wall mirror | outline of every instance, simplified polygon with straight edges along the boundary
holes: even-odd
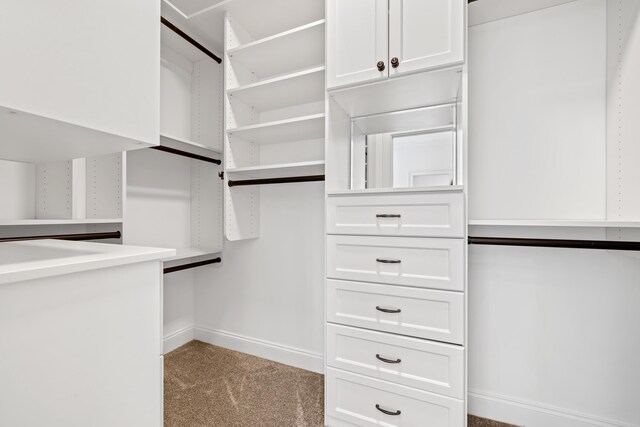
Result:
[[[456,185],[457,176],[456,169],[457,141],[456,128],[456,105],[452,103],[443,105],[433,106],[353,118],[351,124],[351,189],[358,189],[426,187]]]

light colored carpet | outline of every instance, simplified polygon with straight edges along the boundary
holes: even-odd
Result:
[[[164,379],[165,397],[165,427],[322,427],[324,420],[324,388],[322,375],[197,341],[193,341],[165,355]],[[468,427],[516,427],[470,415]]]
[[[165,427],[172,427],[288,427],[319,427],[323,425],[323,376],[319,374],[196,341],[192,341],[165,356],[164,386],[165,390]]]

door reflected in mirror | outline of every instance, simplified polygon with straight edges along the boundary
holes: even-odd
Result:
[[[352,119],[352,189],[371,189],[425,187],[456,185],[456,143],[455,110],[453,105],[448,104],[443,106],[429,107],[379,115],[356,118]]]

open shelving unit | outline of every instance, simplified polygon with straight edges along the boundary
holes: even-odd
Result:
[[[324,179],[325,95],[325,81],[324,48],[325,30],[324,10],[316,3],[302,2],[285,2],[271,0],[255,3],[258,10],[264,7],[275,8],[280,2],[288,11],[267,23],[255,21],[257,10],[238,6],[245,0],[231,0],[225,7],[225,171],[226,237],[232,241],[259,237],[260,186],[264,184],[280,184],[294,182],[310,182]]]
[[[0,236],[4,237],[17,236],[46,235],[62,233],[103,232],[122,231],[124,196],[124,168],[126,164],[125,153],[115,153],[97,156],[57,162],[35,163],[0,161],[0,181],[13,183],[0,188],[0,196],[3,202],[0,208]]]
[[[163,18],[161,38],[161,66],[160,145],[151,149],[128,153],[127,172],[127,211],[124,238],[126,244],[174,248],[177,254],[164,262],[165,272],[179,271],[188,267],[203,265],[220,255],[222,248],[222,181],[218,175],[221,171],[223,119],[222,86],[223,72],[215,54],[197,42],[190,42],[191,37],[171,21]]]

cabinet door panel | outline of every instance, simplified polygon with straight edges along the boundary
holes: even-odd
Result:
[[[328,72],[327,85],[329,89],[342,86],[382,79],[388,77],[388,5],[387,0],[329,0],[327,10],[328,42],[327,68]],[[376,65],[378,61],[385,61],[385,67],[384,71],[379,71]]]
[[[390,0],[389,13],[389,61],[395,57],[400,61],[397,68],[389,67],[389,73],[391,77],[411,72],[463,62],[464,42],[464,0]]]

